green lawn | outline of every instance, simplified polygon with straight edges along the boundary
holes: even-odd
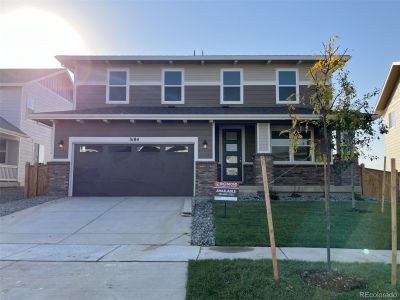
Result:
[[[357,202],[357,208],[371,211],[367,213],[350,212],[351,202],[331,202],[332,223],[331,230],[331,247],[346,248],[391,249],[390,205],[386,206],[385,213],[381,214],[379,204],[375,203]],[[277,246],[298,247],[325,247],[325,220],[324,203],[315,201],[301,202],[290,202],[272,201],[272,207],[275,235]],[[227,218],[224,217],[224,202],[214,201],[214,213],[216,229],[216,244],[227,246],[264,246],[269,245],[269,240],[266,223],[266,214],[264,202],[227,202]]]
[[[279,267],[281,278],[277,283],[272,280],[272,265],[271,260],[207,260],[205,261],[190,261],[189,265],[187,289],[187,299],[360,299],[360,292],[368,292],[395,293],[399,294],[399,289],[392,288],[390,284],[390,265],[366,263],[360,264],[333,264],[333,268],[338,272],[359,278],[365,282],[366,287],[347,292],[339,293],[330,292],[305,284],[299,274],[306,269],[325,269],[325,263],[311,263],[296,261],[279,261]]]

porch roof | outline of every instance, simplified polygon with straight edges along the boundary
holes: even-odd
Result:
[[[234,107],[230,106],[210,107],[178,107],[174,106],[154,107],[136,107],[118,106],[97,108],[66,111],[39,113],[31,114],[29,118],[41,121],[47,120],[66,119],[79,120],[90,119],[94,120],[98,119],[117,120],[131,119],[136,120],[213,120],[247,120],[290,119],[288,108],[286,105],[280,106],[253,107]],[[305,107],[297,107],[295,113],[299,115],[301,119],[315,119],[318,117],[313,114],[312,108],[303,106]]]
[[[4,118],[0,117],[0,133],[2,133],[14,136],[23,137],[28,137],[28,135],[27,135],[18,128],[6,120]]]

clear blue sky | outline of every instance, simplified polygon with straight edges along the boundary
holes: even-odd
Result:
[[[333,35],[340,35],[340,45],[348,49],[352,57],[348,67],[360,94],[382,86],[391,62],[400,59],[400,41],[399,37],[400,21],[400,1],[227,1],[76,1],[72,0],[42,1],[14,1],[1,0],[0,5],[0,15],[27,5],[44,10],[61,17],[77,31],[87,47],[89,54],[192,54],[195,48],[198,53],[203,49],[205,54],[313,54],[321,50],[321,43]],[[377,142],[374,153],[383,157],[383,142]],[[371,166],[380,166],[380,162],[366,163]]]

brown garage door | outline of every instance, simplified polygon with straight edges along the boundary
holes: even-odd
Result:
[[[74,150],[73,189],[73,196],[192,196],[194,183],[194,150],[193,145],[175,145],[145,144],[141,145],[101,144],[76,144]]]

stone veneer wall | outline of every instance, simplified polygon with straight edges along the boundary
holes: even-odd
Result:
[[[244,172],[243,177],[244,180],[243,184],[246,185],[254,185],[255,180],[254,175],[254,167],[253,165],[249,165],[245,164],[243,167]]]
[[[258,186],[262,186],[263,184],[262,174],[261,169],[261,156],[265,156],[266,158],[267,173],[268,177],[268,181],[271,185],[271,183],[274,179],[273,166],[274,168],[273,161],[273,157],[269,154],[255,154],[254,159],[253,168],[254,184]]]
[[[274,165],[273,168],[275,180],[274,185],[288,186],[292,185],[297,186],[316,185],[321,186],[324,182],[324,170],[323,165]],[[330,183],[334,186],[347,186],[351,185],[351,171],[350,167],[346,168],[342,168],[335,165],[331,165],[331,178]],[[360,186],[360,179],[359,168],[355,164],[355,176],[354,180],[355,186]]]
[[[48,162],[48,196],[68,196],[69,181],[69,177],[70,163],[68,162]]]
[[[217,174],[218,167],[217,166],[217,162],[207,161],[196,161],[196,172],[195,195],[198,196],[212,196],[214,192],[213,188],[214,182],[216,182],[218,177]]]

